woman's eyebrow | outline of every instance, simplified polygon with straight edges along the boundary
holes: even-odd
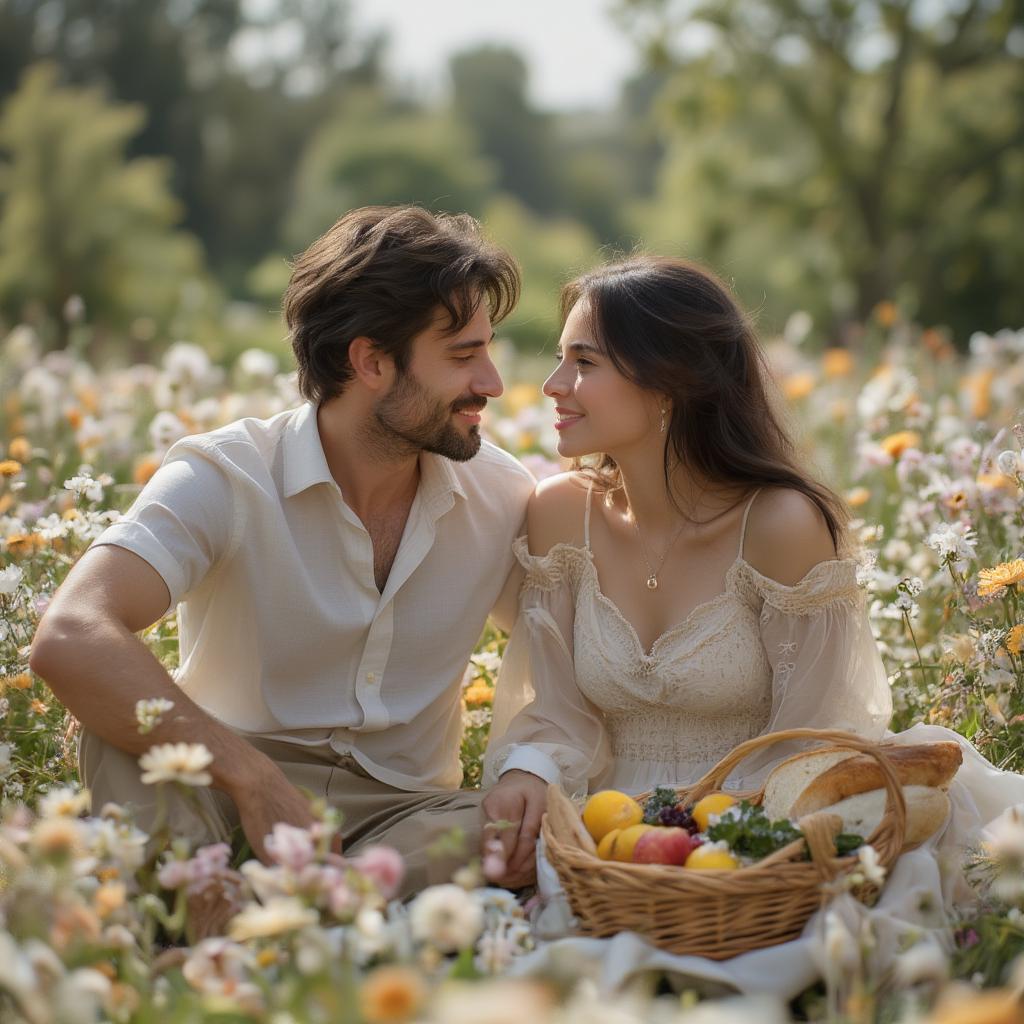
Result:
[[[588,352],[598,355],[602,355],[601,349],[591,343],[583,341],[573,341],[566,346],[568,350],[576,352]]]

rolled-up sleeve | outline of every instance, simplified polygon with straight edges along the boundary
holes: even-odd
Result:
[[[219,464],[215,454],[198,447],[179,444],[169,452],[164,462],[145,486],[131,507],[119,521],[109,527],[94,541],[93,546],[112,545],[124,548],[144,559],[161,576],[170,594],[169,611],[191,590],[201,582],[215,564],[229,552],[239,534],[232,485],[224,467]]]

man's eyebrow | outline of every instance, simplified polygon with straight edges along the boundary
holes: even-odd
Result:
[[[458,351],[479,348],[487,345],[494,341],[496,335],[492,332],[491,336],[487,339],[469,339],[451,343],[445,347],[449,351]]]

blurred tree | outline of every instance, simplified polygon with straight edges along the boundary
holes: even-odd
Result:
[[[128,328],[141,317],[149,334],[155,325],[164,325],[203,293],[200,246],[192,237],[174,229],[182,210],[168,189],[169,167],[165,161],[148,158],[124,159],[128,141],[144,122],[140,107],[107,104],[98,89],[60,88],[56,67],[41,63],[28,71],[19,90],[7,102],[0,117],[0,310],[13,321],[35,308],[43,309],[60,342],[66,339],[66,310],[73,295],[82,298],[92,324],[99,328]]]
[[[319,129],[303,155],[297,177],[294,210],[288,221],[286,240],[292,248],[303,249],[349,208],[370,204],[418,203],[432,210],[465,211],[478,216],[493,185],[493,167],[478,154],[472,137],[465,127],[442,113],[429,112],[388,99],[381,92],[368,90],[344,100],[338,112]]]
[[[659,238],[674,230],[677,241],[741,280],[751,301],[765,295],[775,312],[798,301],[821,313],[866,317],[881,299],[898,299],[913,316],[951,325],[959,334],[1024,322],[1024,297],[1011,267],[1024,264],[1024,238],[1016,227],[1024,204],[1024,6],[1021,0],[970,0],[923,3],[912,0],[832,0],[823,4],[803,0],[621,0],[621,16],[646,46],[653,65],[671,71],[664,104],[674,138],[662,181],[662,201],[651,208],[646,226],[660,225]]]
[[[0,97],[12,91],[23,69],[37,58],[49,59],[59,66],[64,84],[100,84],[115,99],[142,104],[147,119],[129,143],[128,155],[161,155],[173,158],[171,188],[185,204],[185,226],[202,238],[209,260],[231,287],[238,289],[255,256],[277,245],[295,168],[305,142],[346,86],[379,78],[380,37],[356,41],[350,29],[348,0],[267,0],[257,5],[232,0],[31,0],[0,0]]]
[[[475,48],[456,55],[448,63],[454,90],[455,113],[464,120],[478,140],[481,152],[495,163],[498,188],[517,197],[532,210],[545,213],[555,210],[564,194],[551,133],[551,117],[533,108],[527,95],[528,69],[523,57],[513,49],[488,45]]]

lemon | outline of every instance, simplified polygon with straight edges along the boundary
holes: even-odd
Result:
[[[737,803],[732,797],[724,793],[711,793],[704,797],[695,804],[691,813],[701,832],[705,832],[709,824],[709,819],[712,814],[717,815]]]
[[[596,853],[599,858],[605,860],[610,860],[614,859],[612,854],[614,845],[622,830],[617,828],[607,833],[598,843]]]
[[[584,824],[594,841],[599,842],[613,829],[625,828],[640,823],[643,816],[643,811],[639,803],[627,795],[613,790],[603,790],[590,797],[585,806],[582,815]]]
[[[640,823],[615,831],[615,839],[612,844],[609,859],[622,862],[632,862],[635,847],[641,835],[656,828],[652,825]]]
[[[731,852],[706,844],[693,850],[689,855],[683,867],[700,870],[735,870],[741,867],[740,861]]]

